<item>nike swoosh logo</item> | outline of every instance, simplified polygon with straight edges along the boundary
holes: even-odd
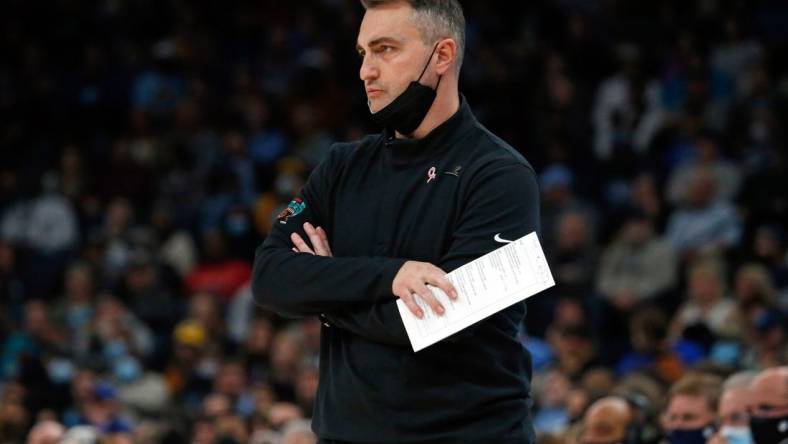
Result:
[[[494,237],[494,240],[497,242],[506,244],[511,243],[514,241],[504,239],[500,237],[501,233],[497,233]]]

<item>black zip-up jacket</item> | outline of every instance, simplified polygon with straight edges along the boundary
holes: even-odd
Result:
[[[312,173],[299,198],[294,201],[256,253],[252,288],[257,303],[285,316],[321,316],[325,322],[321,332],[320,376],[312,428],[323,439],[357,443],[533,443],[530,409],[531,357],[516,338],[525,314],[525,303],[516,304],[457,334],[414,354],[395,304],[391,282],[406,260],[427,261],[449,272],[497,248],[501,239],[513,240],[539,229],[538,186],[533,168],[517,151],[482,127],[462,97],[460,110],[421,140],[396,139],[386,132],[351,143],[335,145],[322,163]],[[289,235],[296,230],[306,239],[302,226],[307,221],[326,230],[334,258],[293,252]]]

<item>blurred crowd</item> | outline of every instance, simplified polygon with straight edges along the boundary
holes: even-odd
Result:
[[[7,0],[0,16],[0,403],[0,442],[213,443],[301,444],[315,442],[308,425],[318,380],[319,320],[283,320],[254,306],[249,285],[254,250],[333,142],[380,130],[370,124],[354,46],[363,10],[357,0],[190,2],[170,0],[56,0],[44,6],[21,0]],[[558,286],[530,299],[521,340],[533,355],[534,424],[541,442],[592,444],[618,441],[595,430],[637,430],[638,442],[704,437],[714,444],[739,442],[721,432],[788,415],[788,375],[776,366],[788,364],[788,145],[788,5],[780,1],[622,1],[540,0],[524,2],[463,2],[467,19],[467,52],[460,87],[479,120],[525,155],[538,171],[542,196],[542,241]]]

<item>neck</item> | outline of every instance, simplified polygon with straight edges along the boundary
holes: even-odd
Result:
[[[401,139],[406,138],[419,139],[424,137],[437,127],[446,121],[459,110],[460,102],[456,79],[451,82],[449,78],[445,78],[439,86],[436,97],[430,109],[424,119],[411,136],[406,136],[398,132],[395,133],[396,138]]]

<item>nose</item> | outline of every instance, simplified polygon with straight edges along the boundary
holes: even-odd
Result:
[[[362,60],[362,62],[359,73],[360,79],[366,83],[370,80],[375,80],[379,75],[379,71],[377,67],[371,61],[369,56],[365,55]]]

